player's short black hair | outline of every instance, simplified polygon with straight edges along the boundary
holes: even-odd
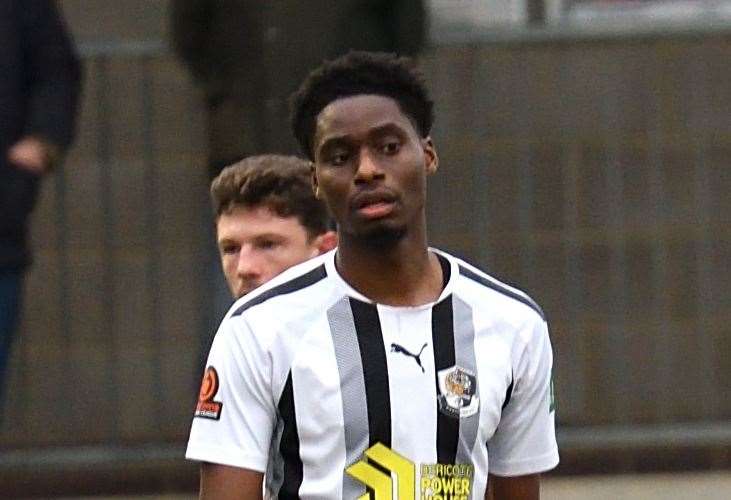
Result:
[[[433,102],[429,95],[422,72],[416,66],[412,59],[389,53],[353,51],[332,61],[327,61],[309,74],[300,87],[290,98],[292,130],[304,154],[313,160],[312,142],[315,132],[317,115],[330,103],[340,98],[364,94],[383,95],[394,99],[398,104],[402,112],[410,118],[419,134],[423,137],[429,136],[433,121]]]

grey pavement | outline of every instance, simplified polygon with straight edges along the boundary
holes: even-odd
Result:
[[[731,471],[718,472],[603,476],[545,477],[542,483],[542,500],[715,500],[731,500]],[[65,500],[192,500],[198,497],[191,495],[154,495],[152,496],[127,496],[67,498]]]

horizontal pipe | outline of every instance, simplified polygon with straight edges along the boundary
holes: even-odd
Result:
[[[674,424],[638,426],[612,426],[558,427],[557,438],[560,449],[575,451],[602,449],[614,449],[725,446],[731,446],[731,422]],[[181,443],[174,444],[150,444],[135,446],[79,446],[7,450],[0,454],[0,469],[6,468],[39,466],[68,467],[117,464],[150,461],[170,461],[183,460],[185,445]]]
[[[696,37],[700,36],[731,35],[731,20],[704,19],[669,22],[665,23],[652,21],[631,23],[600,21],[576,21],[542,25],[538,27],[525,25],[483,26],[455,22],[440,24],[438,36],[432,42],[434,46],[442,46],[479,43],[493,44],[508,43],[539,43],[612,40],[625,39]]]
[[[150,40],[91,40],[81,41],[77,43],[77,48],[80,54],[85,57],[112,56],[139,57],[148,56],[155,56],[169,53],[170,49],[168,43],[159,39],[152,39]]]
[[[72,468],[96,466],[100,467],[152,461],[169,461],[184,460],[185,444],[181,443],[175,444],[151,444],[132,446],[76,446],[7,450],[0,453],[0,469],[34,467]]]
[[[569,451],[583,451],[617,449],[693,447],[708,447],[731,446],[731,421],[725,422],[701,423],[679,423],[655,425],[563,427],[557,428],[557,437],[559,448]]]
[[[643,38],[665,38],[695,36],[731,35],[731,20],[703,19],[664,23],[660,22],[614,23],[597,21],[568,22],[535,26],[516,25],[496,26],[485,26],[465,25],[458,23],[444,23],[439,26],[440,30],[438,36],[432,42],[434,47],[445,46],[468,43],[485,43],[489,44],[530,42],[534,43]],[[103,55],[114,55],[130,57],[139,56],[153,56],[171,53],[169,43],[161,38],[148,40],[86,40],[76,43],[81,56],[92,57]]]

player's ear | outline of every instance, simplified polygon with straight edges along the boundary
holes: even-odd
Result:
[[[311,180],[313,192],[315,197],[320,201],[320,196],[319,183],[318,181],[315,167],[314,162],[310,162],[310,166]]]
[[[437,153],[431,137],[427,135],[427,137],[421,139],[422,147],[424,154],[424,160],[425,168],[427,175],[431,175],[437,171],[439,162]]]
[[[333,249],[337,246],[338,241],[338,237],[336,231],[328,231],[321,234],[316,237],[313,245],[317,251],[316,255],[320,255],[329,251]]]

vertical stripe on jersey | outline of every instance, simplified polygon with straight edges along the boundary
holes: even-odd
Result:
[[[349,299],[345,296],[328,310],[327,315],[339,373],[342,404],[344,435],[346,454],[346,467],[358,461],[369,446],[368,438],[369,434],[368,408],[366,396],[366,387],[358,337]],[[364,491],[364,486],[348,475],[343,472],[342,498],[358,498]]]
[[[368,420],[369,438],[369,447],[379,442],[386,446],[391,448],[391,419],[390,396],[388,376],[388,369],[380,322],[376,305],[366,303],[350,298],[349,300],[355,326],[363,371]]]
[[[506,391],[506,393],[503,404],[502,403],[501,411],[502,409],[503,411],[510,401],[511,398],[514,385],[514,380],[511,376],[511,381]]]
[[[474,329],[471,307],[461,299],[451,296],[434,306],[432,313],[432,337],[433,341],[437,390],[439,395],[438,371],[451,368],[455,365],[477,375],[476,359],[474,349]],[[443,414],[437,407],[437,458],[439,463],[446,464],[463,463],[470,464],[473,450],[476,442],[479,420],[479,412],[468,417],[456,418]],[[479,387],[476,387],[474,396],[479,398]]]
[[[452,306],[453,298],[449,296],[434,306],[432,310],[432,338],[434,354],[436,394],[440,394],[438,372],[452,367],[456,364],[455,353],[454,327]],[[459,435],[459,419],[446,415],[440,411],[436,400],[437,422],[437,434],[436,438],[437,454],[437,462],[443,464],[454,464],[456,459]]]
[[[297,426],[291,370],[287,378],[278,406],[279,413],[283,422],[283,427],[279,450],[281,456],[284,462],[283,471],[283,482],[277,498],[282,499],[299,499],[299,491],[303,478],[303,466],[299,451],[299,439]]]
[[[284,477],[284,463],[279,453],[282,437],[284,427],[284,423],[282,419],[277,419],[276,427],[274,429],[270,447],[267,469],[265,476],[267,490],[275,497],[282,486]]]
[[[477,375],[476,358],[474,348],[474,340],[475,336],[472,310],[470,306],[459,298],[453,299],[456,364],[461,367]],[[475,414],[460,419],[459,440],[457,459],[457,463],[470,463],[477,437],[480,411]],[[474,397],[479,397],[479,384],[476,388]]]

